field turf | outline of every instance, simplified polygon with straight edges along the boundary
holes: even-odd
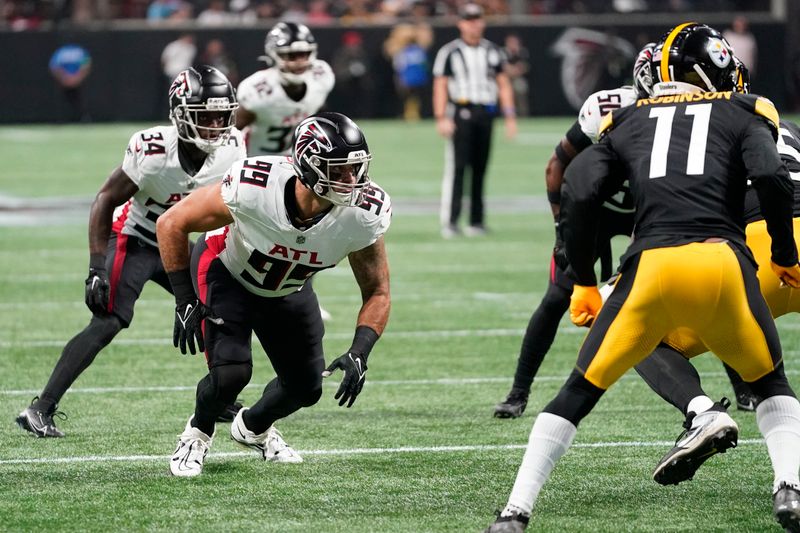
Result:
[[[519,138],[509,143],[498,126],[487,185],[489,236],[442,241],[438,228],[438,203],[444,148],[431,123],[363,122],[374,158],[371,174],[394,198],[393,224],[386,238],[392,273],[393,310],[388,329],[370,357],[367,384],[353,409],[340,408],[332,398],[338,381],[327,382],[321,402],[277,423],[287,441],[305,457],[302,465],[267,464],[228,440],[226,425],[220,425],[203,476],[192,481],[168,476],[168,458],[193,406],[195,384],[206,373],[202,357],[183,356],[171,346],[173,301],[157,284],[145,287],[134,321],[96,360],[61,401],[65,439],[34,439],[17,428],[12,419],[42,388],[65,342],[89,322],[82,295],[88,259],[86,222],[91,198],[122,157],[129,135],[144,125],[0,126],[0,407],[0,531],[115,531],[434,532],[477,532],[488,524],[509,494],[535,414],[551,399],[572,367],[584,333],[563,319],[558,337],[537,378],[526,414],[517,420],[493,419],[493,407],[509,390],[524,328],[546,285],[553,234],[543,177],[545,162],[572,119],[522,120]],[[678,435],[683,416],[653,394],[632,372],[613,387],[579,429],[575,444],[558,465],[541,495],[529,530],[604,532],[637,531],[749,532],[780,531],[771,514],[771,467],[752,413],[732,413],[740,426],[740,447],[709,461],[691,482],[665,489],[651,480],[652,468]],[[334,319],[327,324],[325,347],[328,362],[349,346],[360,301],[347,261],[316,279],[315,288]],[[797,387],[800,332],[794,316],[778,320],[790,379]],[[733,394],[719,362],[708,354],[695,360],[711,398]],[[255,347],[253,383],[240,396],[247,405],[274,374],[263,351]]]

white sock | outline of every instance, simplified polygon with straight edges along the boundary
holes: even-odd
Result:
[[[687,414],[690,412],[697,414],[703,413],[712,407],[714,403],[709,397],[700,395],[694,398],[690,401],[687,407]]]
[[[542,487],[547,480],[555,464],[570,446],[577,430],[571,422],[559,416],[549,413],[540,413],[537,417],[531,431],[528,444],[509,499],[507,509],[513,507],[530,515],[534,504]]]
[[[800,403],[796,398],[789,396],[772,396],[760,402],[756,410],[756,416],[759,429],[765,439],[774,472],[774,478],[773,493],[778,490],[779,485],[784,482],[800,488]]]

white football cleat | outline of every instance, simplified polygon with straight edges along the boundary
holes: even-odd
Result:
[[[736,447],[738,442],[738,425],[726,412],[731,403],[724,397],[720,402],[716,402],[710,409],[697,415],[693,412],[688,413],[684,426],[685,430],[679,437],[675,445],[659,462],[652,476],[657,483],[664,485],[677,484],[687,480],[691,480],[696,472],[707,459],[719,453],[725,453],[728,449]]]
[[[265,461],[279,462],[284,463],[299,463],[303,462],[302,457],[284,441],[281,434],[274,426],[270,426],[264,433],[258,435],[247,429],[243,420],[243,413],[249,408],[242,408],[237,414],[231,425],[231,439],[242,445],[259,451]]]
[[[172,475],[180,477],[193,477],[201,475],[205,458],[210,448],[213,437],[208,436],[200,430],[191,426],[192,416],[187,423],[183,432],[179,437],[177,447],[172,456],[170,462],[170,471]]]

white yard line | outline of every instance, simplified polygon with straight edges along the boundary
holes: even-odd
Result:
[[[464,452],[522,450],[527,446],[523,444],[513,444],[511,445],[485,445],[439,446],[384,448],[368,448],[305,450],[297,450],[300,455],[311,456],[387,455],[391,454],[416,453],[459,453]],[[143,462],[168,461],[171,457],[167,455],[133,455],[131,456],[95,456],[53,457],[29,459],[0,459],[0,465],[35,464],[67,464],[109,462]],[[585,449],[631,447],[669,447],[674,445],[674,441],[620,441],[614,442],[577,443],[572,445],[571,449]],[[255,457],[254,452],[227,452],[211,453],[208,459],[226,458]],[[763,444],[763,439],[742,439],[738,441],[738,446],[746,445]]]
[[[403,380],[368,380],[367,387],[386,386],[413,386],[428,385],[451,386],[474,385],[498,383],[508,383],[512,382],[512,376],[493,377],[459,378],[413,379]],[[173,392],[196,391],[196,385],[119,387],[80,387],[69,389],[68,394],[112,394]],[[0,389],[0,396],[26,396],[38,394],[40,390],[30,389]],[[535,382],[563,382],[569,376],[565,375],[556,375],[536,376]],[[725,372],[703,372],[700,376],[705,379],[711,379],[727,377]],[[258,384],[250,383],[246,388],[262,390],[266,384]],[[787,370],[786,375],[791,376],[800,375],[800,370]],[[639,379],[636,374],[625,374],[621,379]],[[322,385],[331,388],[340,386],[335,382],[327,382]]]

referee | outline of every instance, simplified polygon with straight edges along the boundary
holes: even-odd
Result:
[[[504,56],[500,47],[482,38],[485,27],[482,8],[478,4],[469,3],[462,8],[458,25],[460,37],[439,49],[434,65],[433,108],[438,133],[448,139],[446,150],[441,205],[441,230],[443,238],[451,238],[462,233],[458,225],[464,185],[464,175],[467,167],[471,168],[469,225],[464,229],[467,237],[486,234],[484,218],[483,191],[484,177],[489,157],[493,120],[498,113],[498,96],[505,121],[506,133],[509,138],[516,134],[516,122],[512,88],[509,79],[503,72]]]

